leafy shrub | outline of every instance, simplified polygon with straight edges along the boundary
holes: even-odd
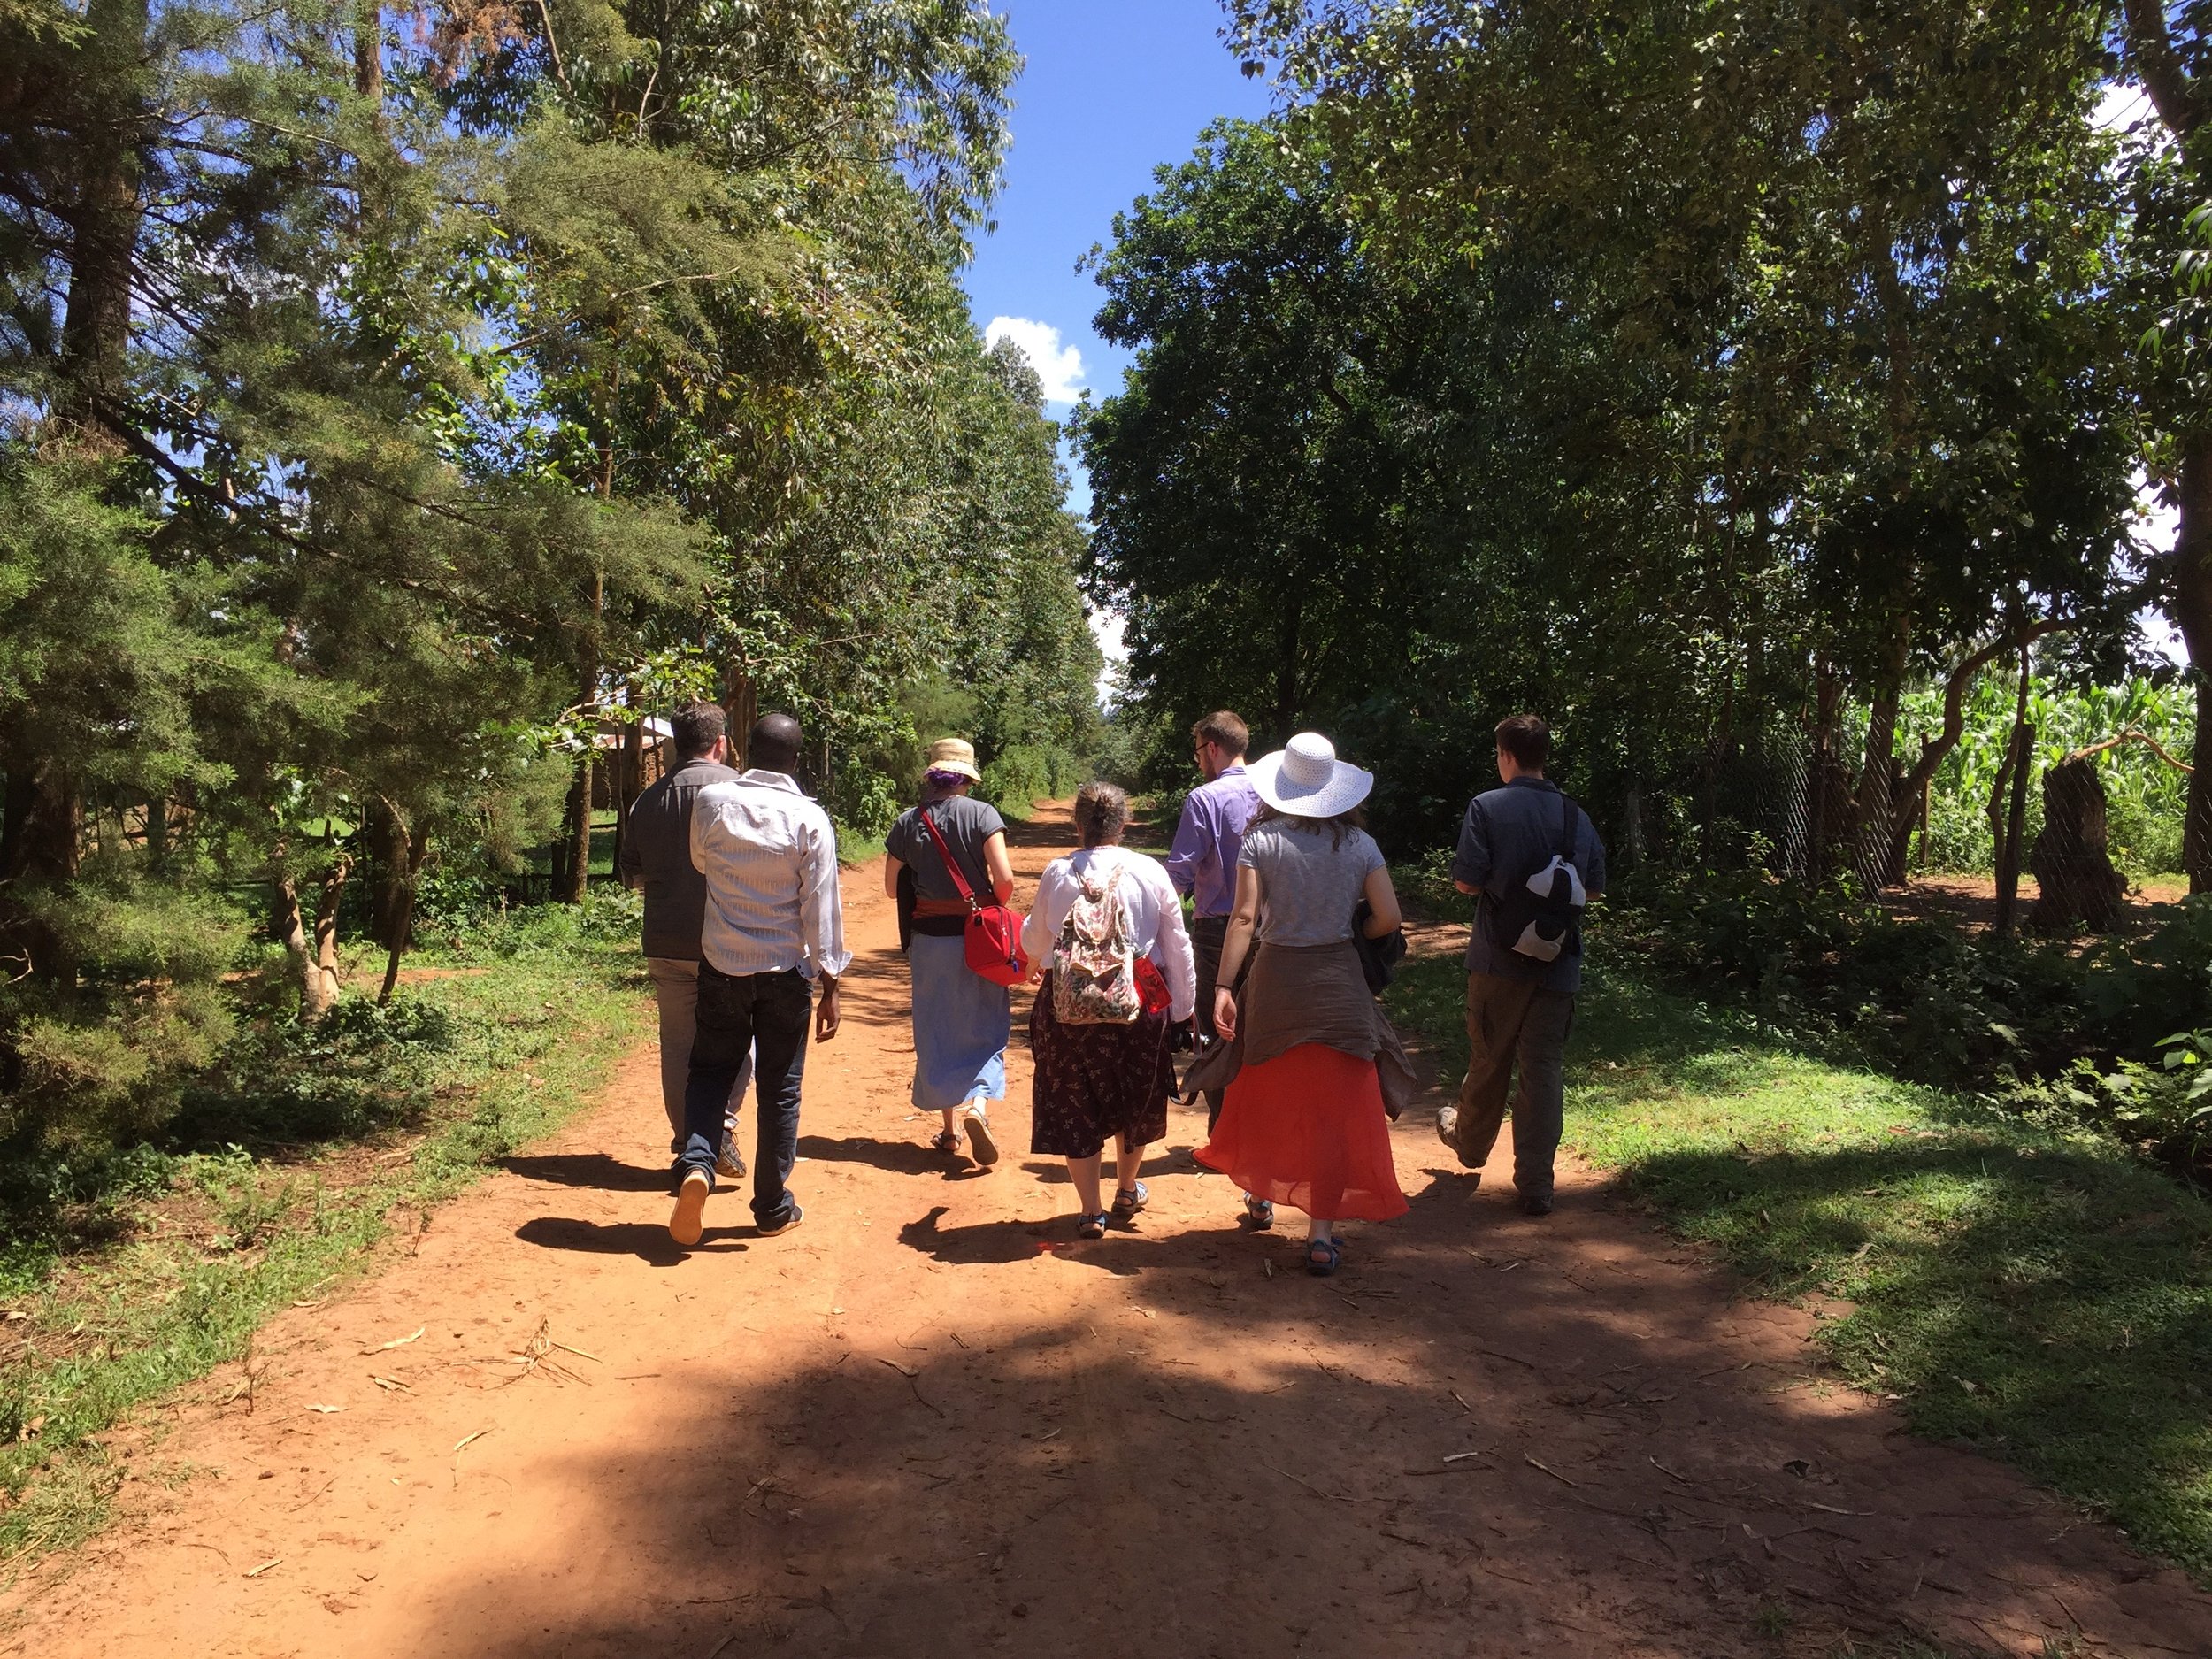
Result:
[[[176,1111],[188,1080],[212,1063],[234,1027],[234,1007],[220,979],[246,948],[247,928],[240,908],[221,894],[187,892],[122,876],[82,879],[63,895],[54,889],[24,895],[25,909],[52,929],[79,965],[75,985],[24,979],[0,985],[0,1050],[10,1056],[13,1075],[0,1102],[0,1140],[21,1148],[48,1146],[92,1150],[131,1141],[154,1132]]]
[[[1089,769],[1079,757],[1053,745],[1016,744],[1001,750],[984,768],[979,792],[1010,818],[1027,818],[1036,800],[1069,796],[1090,778]]]
[[[827,804],[837,822],[864,840],[881,837],[905,807],[902,794],[892,779],[878,770],[849,765],[833,778]]]
[[[2189,899],[2143,939],[2108,941],[2088,954],[2032,939],[1970,934],[1944,922],[1894,919],[1842,885],[1818,888],[1753,872],[1690,876],[1641,871],[1620,885],[1593,927],[1594,951],[1638,964],[1663,979],[1753,1009],[1776,1028],[1847,1047],[1901,1077],[1944,1087],[1998,1094],[2079,1077],[2084,1064],[2100,1077],[2158,1063],[2167,1035],[2212,1023],[2212,900]]]
[[[446,1057],[461,1047],[465,1028],[436,1005],[403,999],[383,1008],[365,998],[349,996],[312,1025],[278,1018],[246,1025],[188,1094],[175,1132],[195,1141],[303,1141],[362,1133],[385,1125],[410,1122],[419,1115],[444,1072]]]

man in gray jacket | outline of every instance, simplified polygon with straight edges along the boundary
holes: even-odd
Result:
[[[685,1138],[685,1093],[695,1031],[699,966],[706,900],[706,879],[692,862],[690,843],[695,797],[709,785],[735,781],[741,775],[726,764],[728,747],[725,710],[711,703],[694,702],[680,708],[672,719],[676,766],[639,796],[631,808],[622,842],[620,873],[626,886],[644,890],[642,947],[657,1006],[661,1087],[672,1136],[671,1153],[681,1153]],[[717,1165],[719,1173],[733,1179],[747,1173],[733,1137],[737,1113],[751,1079],[749,1059],[729,1093]]]
[[[1517,1064],[1518,1088],[1512,1100],[1516,1188],[1525,1214],[1547,1216],[1554,1208],[1554,1163],[1563,1131],[1563,1056],[1580,982],[1582,958],[1579,925],[1571,928],[1555,957],[1545,961],[1517,949],[1499,923],[1508,899],[1571,846],[1569,877],[1592,899],[1605,887],[1604,848],[1589,818],[1544,776],[1550,753],[1550,728],[1537,716],[1517,714],[1495,727],[1496,763],[1502,787],[1478,796],[1469,804],[1451,869],[1457,890],[1476,896],[1476,912],[1468,955],[1467,1025],[1471,1046],[1470,1065],[1457,1103],[1439,1111],[1438,1134],[1479,1178],[1501,1129]]]

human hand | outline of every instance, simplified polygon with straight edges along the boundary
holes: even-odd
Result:
[[[815,1035],[817,1042],[827,1042],[836,1036],[841,1023],[840,988],[837,980],[826,979],[821,988],[815,1018]]]
[[[1225,1041],[1233,1041],[1235,1038],[1238,1018],[1237,1005],[1231,991],[1225,987],[1216,988],[1214,1022],[1219,1038]]]

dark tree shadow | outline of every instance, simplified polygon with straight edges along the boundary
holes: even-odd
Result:
[[[757,1234],[753,1226],[706,1228],[700,1243],[687,1249],[674,1243],[664,1226],[640,1222],[602,1224],[577,1218],[542,1217],[533,1218],[516,1230],[517,1238],[539,1248],[597,1255],[628,1255],[659,1267],[679,1264],[687,1255],[743,1252],[750,1248],[744,1240]]]
[[[839,1139],[803,1135],[796,1145],[801,1156],[822,1162],[860,1164],[896,1174],[913,1176],[936,1175],[946,1180],[966,1180],[988,1174],[992,1171],[976,1165],[964,1154],[947,1155],[919,1142],[891,1141],[856,1137]]]
[[[626,1164],[601,1152],[567,1154],[513,1155],[497,1160],[498,1167],[528,1179],[557,1186],[618,1192],[673,1191],[672,1168],[646,1168]]]

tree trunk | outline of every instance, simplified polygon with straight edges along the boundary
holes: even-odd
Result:
[[[2170,616],[2187,646],[2197,685],[2200,710],[2193,757],[2195,768],[2188,787],[2183,839],[2183,862],[2193,892],[2212,891],[2212,719],[2203,718],[2208,667],[2212,667],[2212,432],[2184,436],[2178,481],[2178,530],[2172,561]]]
[[[317,976],[311,956],[307,933],[295,880],[288,875],[274,881],[273,929],[285,950],[299,984],[303,1018],[308,1018],[307,1007]]]
[[[165,795],[150,798],[147,811],[147,846],[150,863],[157,868],[165,864],[169,854],[171,839],[170,803]]]
[[[591,823],[592,784],[595,749],[588,746],[578,757],[566,805],[564,849],[558,872],[559,886],[556,895],[559,902],[580,905],[588,893],[591,845]]]
[[[2032,769],[2032,749],[2036,729],[2024,721],[2016,728],[2015,754],[2010,780],[2010,794],[2003,857],[1996,872],[1996,910],[1993,930],[2001,934],[2010,932],[2017,905],[2028,777]]]
[[[340,987],[338,956],[338,919],[342,893],[351,870],[351,857],[341,856],[325,874],[318,899],[314,926],[315,971],[311,977],[304,1010],[311,1018],[319,1018],[335,1005]]]
[[[1840,683],[1825,652],[1816,655],[1815,664],[1816,700],[1807,816],[1806,842],[1802,872],[1808,882],[1817,887],[1828,875],[1828,850],[1832,839],[1837,803],[1832,784],[1835,765],[1835,728],[1841,695]]]
[[[1909,618],[1899,618],[1873,691],[1865,746],[1854,808],[1854,862],[1856,873],[1870,890],[1881,889],[1888,874],[1891,833],[1894,818],[1898,774],[1894,761],[1895,734],[1909,638]]]
[[[401,961],[411,938],[418,876],[426,849],[426,833],[419,828],[407,843],[407,875],[401,890],[393,941],[389,948],[387,966],[378,1000],[379,1007],[388,1006],[396,988]]]
[[[2073,625],[2055,618],[2010,634],[1970,654],[1949,674],[1946,684],[1943,727],[1924,742],[1918,757],[1893,797],[1900,803],[1918,797],[1920,826],[1925,832],[1928,812],[1927,800],[1936,772],[1963,735],[1964,700],[1975,676],[2010,648],[2024,650],[2035,641]],[[1909,817],[1893,826],[1888,885],[1903,884],[1913,822]]]
[[[82,49],[103,105],[70,141],[77,173],[72,198],[58,212],[70,231],[68,291],[60,350],[65,388],[57,406],[62,417],[91,429],[123,419],[131,313],[133,260],[142,217],[141,193],[144,112],[135,91],[150,18],[148,0],[90,0],[83,17],[91,37]]]
[[[379,798],[370,802],[365,818],[372,864],[371,939],[389,949],[400,939],[400,911],[407,879],[406,858],[408,843],[405,826],[390,804]]]
[[[76,960],[68,942],[50,925],[27,913],[13,899],[36,887],[73,882],[78,874],[83,810],[81,792],[67,768],[58,760],[44,757],[7,774],[4,815],[0,815],[0,953],[8,958],[0,973],[13,974],[27,971],[46,984],[66,987],[76,983]]]
[[[733,665],[729,670],[724,702],[731,767],[742,772],[749,765],[749,736],[757,715],[757,689],[748,670]]]
[[[2029,656],[2024,646],[2021,651],[2015,722],[2005,764],[1993,793],[1989,807],[1995,842],[1995,931],[2001,934],[2009,930],[2016,901],[2021,855],[2019,841],[2024,824],[2026,773],[2030,769],[2032,729],[2027,724],[2026,714],[2031,680]]]
[[[384,79],[382,57],[383,42],[380,5],[374,0],[360,0],[355,27],[356,91],[377,109],[380,128],[383,124],[382,113]]]

